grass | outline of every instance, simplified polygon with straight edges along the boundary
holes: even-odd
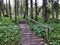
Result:
[[[2,17],[1,19],[0,17],[0,45],[20,45],[21,43],[21,35],[20,28],[16,25],[18,24],[13,23],[11,19],[10,21],[10,19],[6,17]]]

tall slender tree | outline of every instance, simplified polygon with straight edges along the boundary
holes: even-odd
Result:
[[[2,5],[1,4],[2,0],[0,0],[0,18],[1,16],[1,7]]]
[[[4,1],[2,0],[2,11],[4,17]]]
[[[28,17],[28,0],[26,0],[26,14]]]
[[[31,6],[30,16],[31,14],[31,19],[33,19],[33,0],[30,0],[30,6],[31,4],[30,8]]]
[[[54,0],[52,0],[52,19],[54,19]]]
[[[6,0],[6,16],[8,16],[8,0]]]
[[[25,6],[26,4],[25,8],[24,17],[25,19],[27,15],[28,17],[28,0],[25,0]]]
[[[12,18],[11,11],[11,0],[9,0],[9,10],[10,20]]]
[[[35,11],[36,15],[35,16],[35,20],[37,20],[37,15],[38,17],[37,12],[37,0],[35,0]]]
[[[16,1],[16,7],[17,5],[16,9],[17,7],[17,15],[19,15],[19,2],[20,4],[19,0]]]
[[[0,0],[0,18],[2,16],[3,10],[3,0]],[[3,13],[3,15],[4,15],[4,14]]]
[[[47,0],[43,0],[43,12],[44,22],[47,22]]]
[[[58,11],[59,7],[58,9],[59,5],[58,2],[59,4],[59,0],[57,0],[56,3],[56,19],[58,19],[58,13],[59,9]]]
[[[15,24],[17,21],[17,5],[16,1],[18,0],[15,0],[15,6],[14,4],[15,14]]]
[[[22,15],[23,11],[23,0],[20,0],[20,15]]]

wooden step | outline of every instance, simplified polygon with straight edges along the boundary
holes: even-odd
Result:
[[[31,35],[31,33],[20,33],[23,35]]]

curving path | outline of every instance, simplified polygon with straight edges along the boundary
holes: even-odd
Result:
[[[22,45],[45,45],[43,39],[39,39],[33,32],[32,33],[29,27],[29,25],[25,24],[20,24],[19,27],[21,28],[21,32],[22,38],[21,37],[22,41]]]

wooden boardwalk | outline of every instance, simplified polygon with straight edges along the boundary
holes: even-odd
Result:
[[[39,39],[34,33],[33,34],[29,28],[29,25],[25,24],[20,24],[19,26],[21,29],[22,39],[21,37],[22,41],[22,45],[45,45],[43,39]]]

